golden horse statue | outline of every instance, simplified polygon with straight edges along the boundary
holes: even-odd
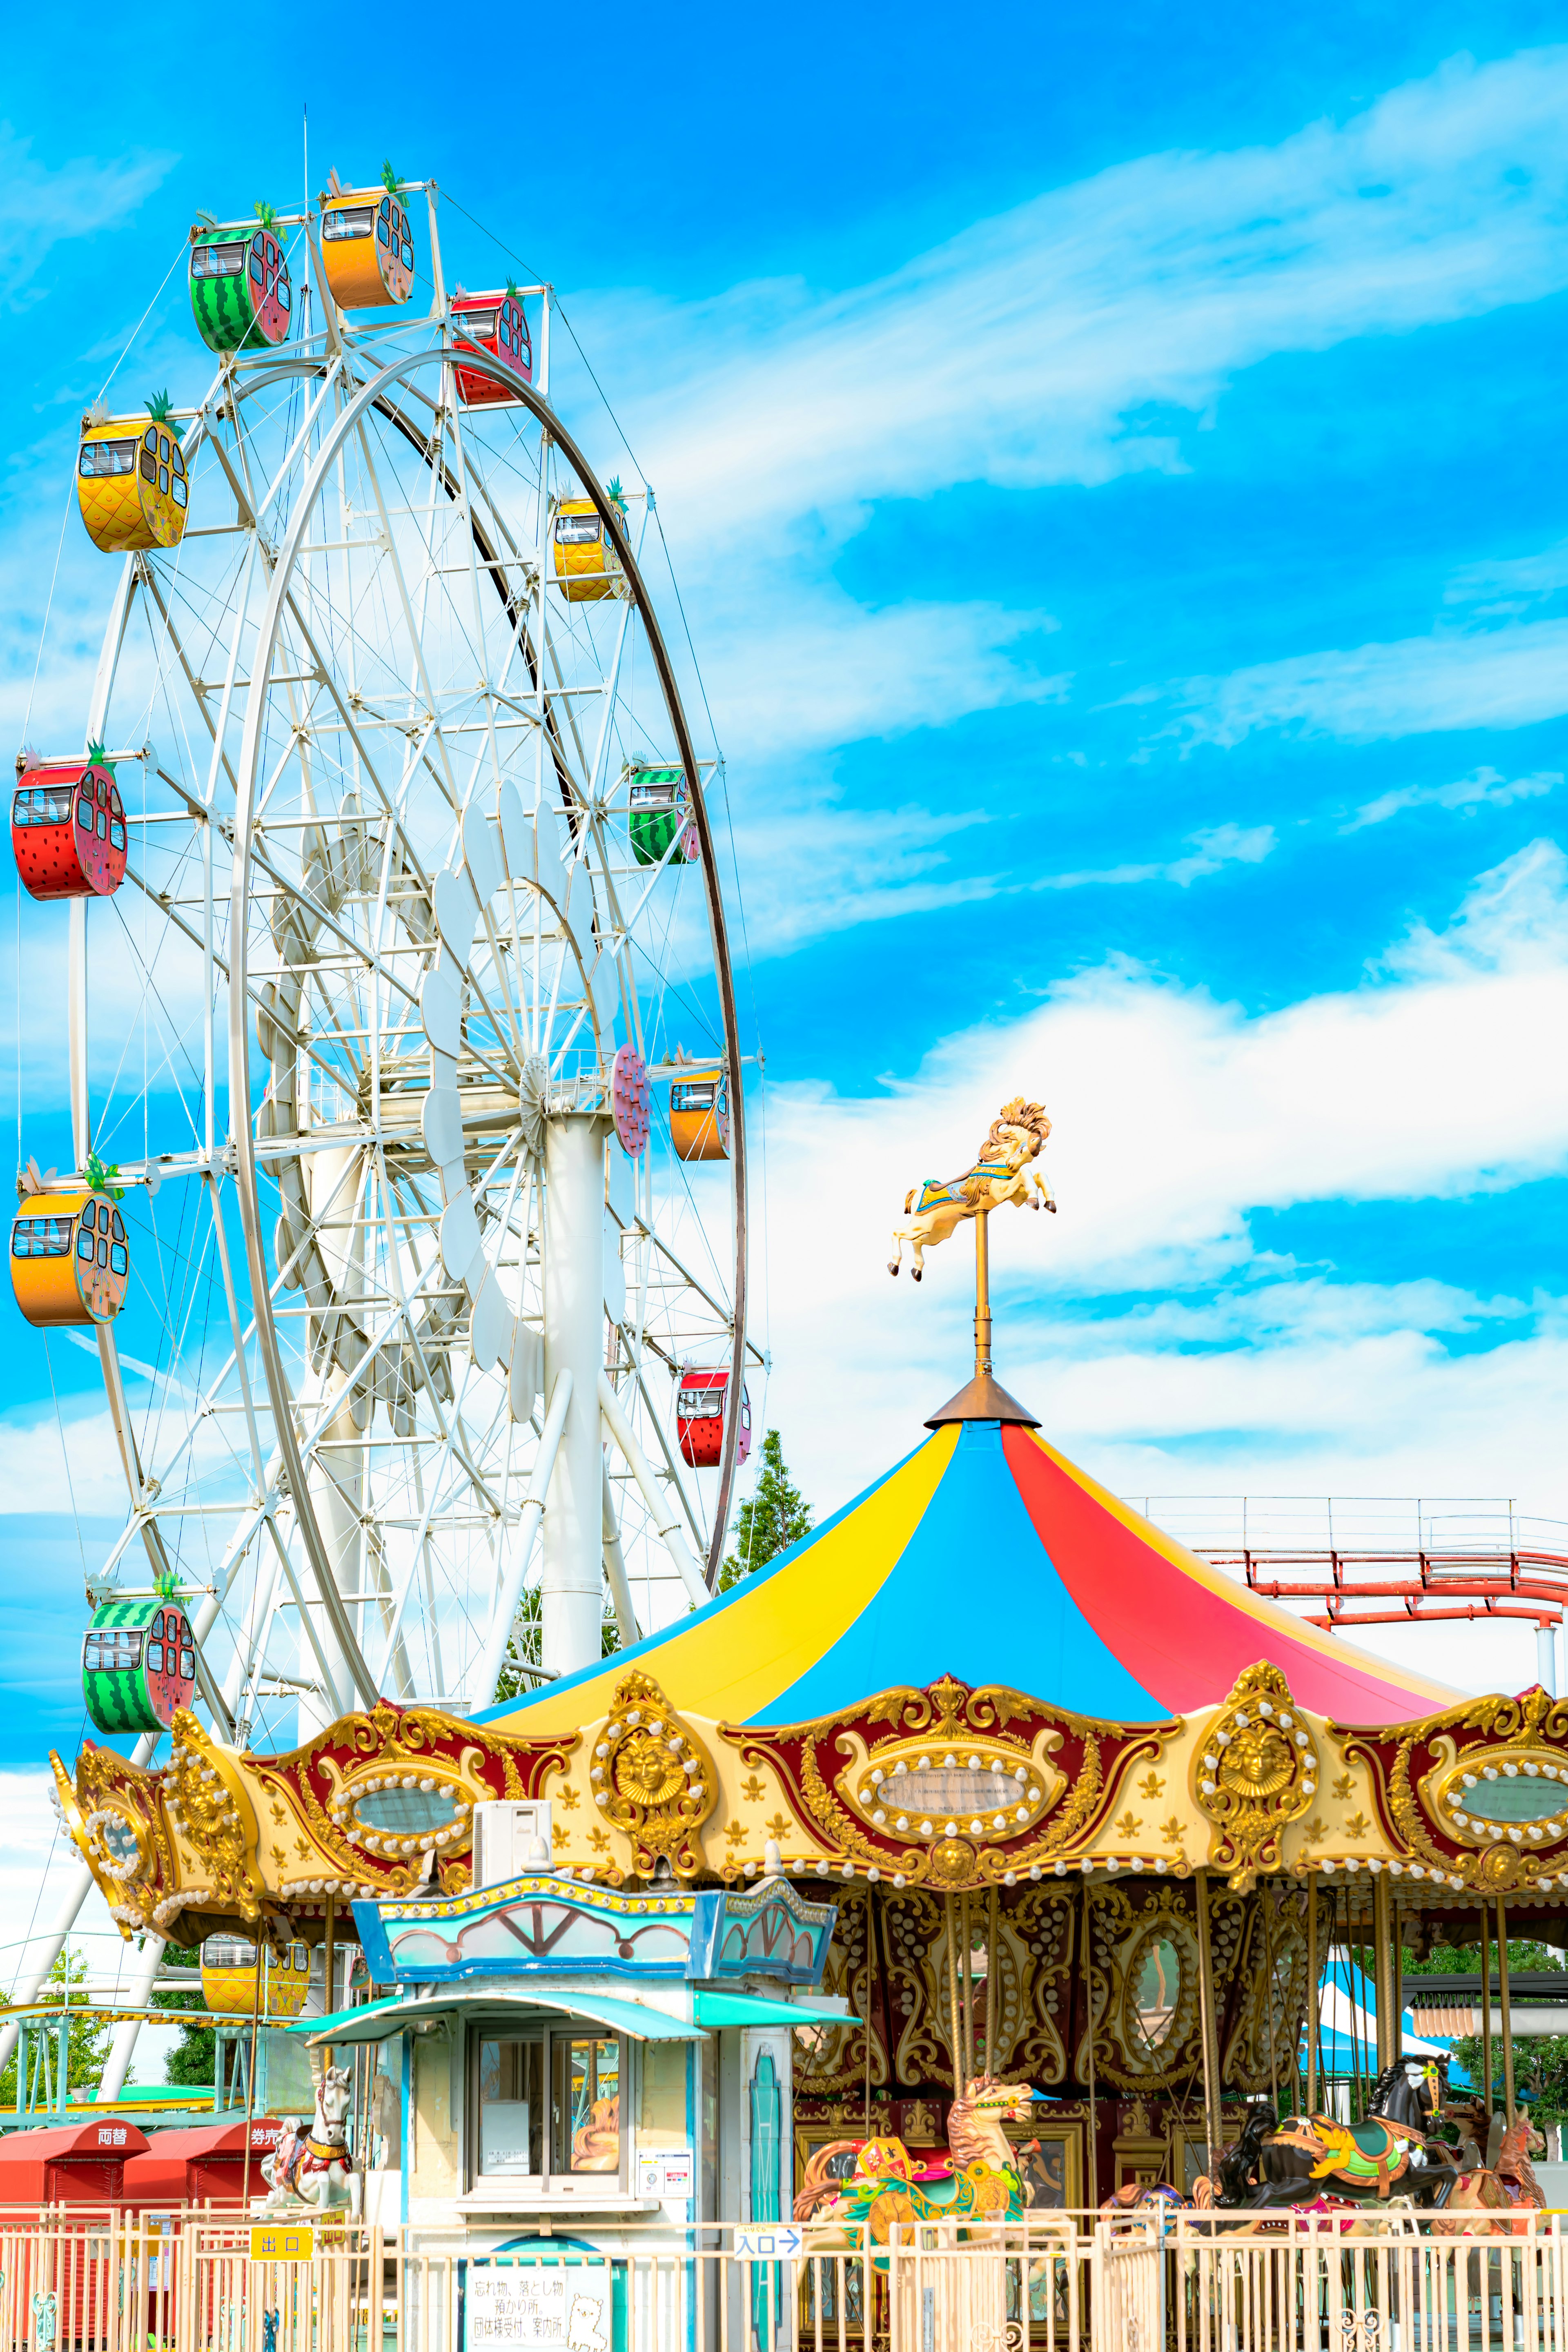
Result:
[[[961,1222],[1007,1203],[1056,1212],[1057,1202],[1041,1171],[1034,1165],[1052,1129],[1043,1105],[1018,1097],[1005,1104],[992,1125],[973,1167],[952,1181],[928,1179],[907,1194],[904,1208],[909,1223],[893,1230],[894,1256],[889,1263],[889,1273],[896,1276],[900,1269],[904,1243],[911,1244],[913,1281],[922,1279],[924,1250],[949,1238]]]

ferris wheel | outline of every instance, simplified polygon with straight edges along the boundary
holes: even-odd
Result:
[[[225,1738],[282,1747],[382,1696],[470,1711],[518,1679],[574,1670],[709,1595],[749,1436],[743,1072],[709,798],[723,789],[716,746],[695,740],[644,573],[654,502],[647,485],[603,483],[550,403],[551,289],[447,294],[432,186],[387,176],[381,189],[331,188],[309,213],[192,229],[191,310],[218,364],[201,404],[84,419],[77,489],[89,535],[121,558],[79,751],[22,754],[12,831],[26,885],[68,929],[73,1178],[31,1174],[12,1239],[16,1296],[71,1299],[32,1318],[91,1325],[130,1496],[124,1526],[89,1582],[100,1622],[144,1622],[140,1684],[163,1625]]]

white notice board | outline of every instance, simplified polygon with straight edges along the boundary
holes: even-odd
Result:
[[[578,2260],[568,2263],[496,2263],[469,2266],[466,2296],[468,2352],[611,2352],[611,2276],[608,2263]]]

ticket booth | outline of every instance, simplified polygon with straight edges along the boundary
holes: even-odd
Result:
[[[130,2157],[124,2165],[121,2202],[141,2210],[206,2203],[238,2207],[247,2193],[252,2199],[265,2191],[260,2167],[277,2147],[282,2126],[277,2118],[239,2115],[218,2121],[156,2133],[142,2152]]]
[[[127,2161],[147,2150],[149,2141],[136,2125],[123,2118],[105,2119],[90,2116],[79,2122],[9,2135],[0,2141],[0,2206],[60,2204],[115,2205],[121,2201],[122,2179]]]

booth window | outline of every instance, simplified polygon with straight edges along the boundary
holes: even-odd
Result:
[[[623,2177],[622,2095],[625,2077],[625,2047],[619,2036],[592,2032],[542,2029],[531,2034],[510,2033],[489,2025],[476,2028],[473,2047],[476,2116],[472,2159],[475,2185],[508,2182],[541,2190],[595,2175],[609,2187]]]

